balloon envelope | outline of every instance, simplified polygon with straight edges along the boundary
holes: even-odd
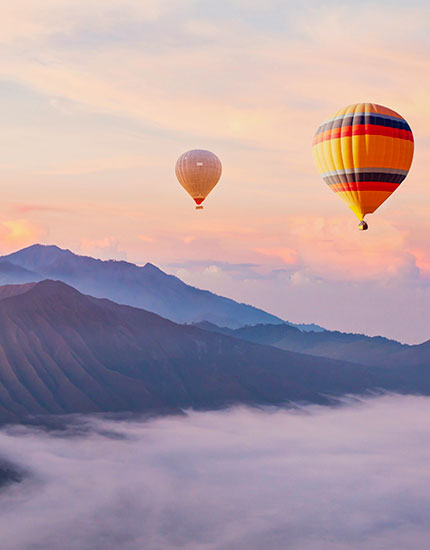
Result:
[[[315,163],[323,179],[336,194],[345,201],[361,221],[366,214],[372,213],[397,189],[408,173],[413,158],[414,144],[412,132],[406,120],[394,111],[383,106],[370,103],[359,103],[347,107],[339,111],[319,127],[313,140],[313,154]]]
[[[210,151],[197,149],[189,151],[181,155],[177,161],[175,169],[176,175],[179,182],[194,200],[199,207],[218,182],[222,173],[222,166],[218,157]]]

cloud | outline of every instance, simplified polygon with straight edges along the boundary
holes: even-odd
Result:
[[[266,280],[265,267],[258,264],[248,263],[236,263],[222,262],[214,260],[197,260],[185,262],[171,263],[162,267],[168,272],[174,273],[178,277],[191,284],[199,287],[204,280],[203,286],[213,289],[214,283],[219,289],[219,285],[224,283],[228,287],[231,281],[242,282],[257,280]]]
[[[179,277],[187,283],[234,299],[241,302],[250,303],[293,323],[316,323],[331,330],[366,334],[370,336],[381,335],[411,344],[422,343],[430,338],[428,321],[430,294],[430,282],[417,268],[413,256],[404,264],[401,272],[389,274],[390,266],[386,264],[387,274],[383,272],[382,259],[378,275],[359,276],[355,274],[345,281],[341,272],[338,277],[324,272],[324,248],[309,268],[303,258],[298,264],[285,264],[280,261],[276,264],[228,264],[214,260],[195,262],[191,261],[163,266],[166,271]],[[217,267],[216,273],[208,269],[212,264]],[[358,256],[355,263],[362,269],[361,261]],[[327,252],[326,263],[331,260]]]
[[[298,256],[298,251],[294,249],[288,248],[270,248],[266,249],[262,248],[257,248],[256,251],[262,254],[270,256],[274,256],[279,258],[286,264],[296,264]]]
[[[83,237],[80,242],[80,249],[83,254],[98,257],[105,260],[112,259],[125,260],[127,259],[127,255],[125,251],[121,250],[119,242],[115,237],[106,237],[102,239],[91,239]]]
[[[430,277],[430,250],[426,249],[412,249],[411,254],[416,258],[416,264],[422,275],[426,277]]]
[[[30,213],[45,212],[49,213],[60,214],[68,212],[70,210],[64,206],[57,206],[45,204],[19,203],[15,205],[16,211],[21,212],[26,214]]]
[[[84,174],[90,174],[121,171],[132,168],[141,168],[150,165],[151,163],[141,157],[124,155],[126,156],[118,156],[103,158],[97,158],[80,162],[76,162],[67,166],[63,165],[53,169],[35,171],[34,174],[45,176],[66,176],[64,175],[74,176]]]
[[[348,225],[351,229],[345,232],[345,218],[330,216],[312,216],[292,216],[289,221],[289,231],[290,237],[300,252],[300,257],[303,263],[316,274],[331,279],[344,279],[355,281],[402,277],[406,273],[416,270],[415,260],[406,248],[406,243],[409,237],[410,233],[407,229],[382,218],[366,233],[358,232],[354,226],[359,223],[352,218],[352,223]]]
[[[296,157],[308,142],[315,126],[327,115],[326,109],[336,109],[359,92],[392,97],[414,117],[424,132],[422,109],[411,100],[421,93],[420,78],[427,61],[420,36],[422,10],[399,7],[392,8],[389,19],[384,8],[366,5],[357,13],[353,6],[306,7],[282,14],[282,30],[301,29],[294,32],[276,32],[276,19],[272,21],[273,31],[257,26],[261,15],[240,7],[247,17],[229,19],[228,4],[220,7],[217,18],[205,17],[196,11],[195,3],[185,1],[149,3],[112,1],[107,4],[64,1],[57,3],[45,0],[45,9],[26,1],[17,13],[12,6],[7,12],[14,20],[7,28],[25,29],[26,43],[38,46],[38,55],[27,55],[11,41],[3,56],[3,73],[42,92],[85,104],[94,110],[112,112],[140,120],[179,134],[222,139],[278,149],[289,149]],[[399,72],[408,78],[408,98],[393,89],[393,82],[398,82]],[[364,24],[367,30],[365,43],[349,40],[350,33],[360,32]],[[381,67],[388,64],[393,70],[380,77]],[[351,71],[351,65],[358,62],[361,71]],[[321,101],[321,84],[326,88],[325,100]],[[270,2],[268,8],[276,11],[278,3]],[[415,24],[404,25],[405,18]],[[34,25],[33,34],[27,28]],[[412,39],[412,46],[404,47]],[[340,39],[344,48],[338,47]]]
[[[296,550],[364,550],[371,548],[426,548],[430,535],[428,520],[430,509],[427,487],[423,480],[427,476],[429,447],[427,420],[430,413],[430,398],[410,396],[387,396],[347,402],[339,408],[306,407],[290,411],[275,409],[265,411],[240,408],[229,411],[198,413],[143,422],[81,418],[79,431],[47,433],[41,430],[22,427],[3,429],[0,433],[2,455],[28,473],[26,480],[0,492],[2,544],[4,548],[46,550],[64,550],[120,548],[124,550],[215,550],[277,548]]]

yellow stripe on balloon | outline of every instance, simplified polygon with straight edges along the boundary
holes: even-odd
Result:
[[[405,170],[409,170],[412,162],[414,143],[408,140],[375,135],[367,135],[338,138],[318,143],[313,146],[315,162],[320,173],[334,170],[360,168],[373,168],[377,166],[381,168],[391,168]]]

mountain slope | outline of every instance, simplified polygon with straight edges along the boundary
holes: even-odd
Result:
[[[430,339],[422,344],[410,346],[406,346],[401,350],[391,356],[390,357],[390,363],[398,367],[406,365],[411,368],[418,367],[430,368]]]
[[[11,420],[34,414],[131,410],[135,411],[169,409],[184,407],[209,408],[235,403],[282,403],[289,400],[325,402],[324,394],[354,393],[377,387],[399,389],[403,382],[397,373],[293,353],[246,342],[220,334],[210,333],[191,326],[179,325],[146,311],[83,295],[62,282],[44,281],[29,287],[25,291],[0,300],[0,421]]]
[[[16,265],[3,259],[0,263],[0,285],[13,284],[21,284],[29,282],[34,282],[42,280],[44,278],[42,276],[32,271],[18,265]]]
[[[176,277],[167,274],[155,266],[149,263],[142,267],[123,261],[103,261],[88,257],[75,255],[70,250],[63,250],[56,246],[33,245],[27,248],[0,258],[0,276],[7,266],[14,266],[20,276],[15,278],[12,273],[8,278],[4,278],[3,283],[18,283],[30,281],[38,281],[48,278],[61,280],[83,292],[95,296],[108,298],[116,302],[146,309],[174,321],[182,323],[190,323],[207,319],[217,324],[238,327],[246,324],[269,323],[282,323],[281,319],[262,310],[188,285]]]
[[[36,283],[32,282],[26,283],[20,285],[14,284],[9,284],[0,286],[0,300],[24,293],[31,289]]]
[[[201,322],[194,325],[209,331],[221,333],[247,341],[261,344],[274,346],[281,349],[363,364],[376,366],[389,365],[390,361],[394,364],[399,364],[393,357],[402,357],[407,350],[414,348],[418,351],[419,346],[410,346],[382,337],[371,337],[360,334],[352,334],[335,331],[302,332],[295,327],[284,324],[261,324],[253,326],[247,326],[236,329],[231,329],[227,327],[220,327],[208,322]]]

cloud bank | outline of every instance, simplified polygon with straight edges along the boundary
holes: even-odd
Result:
[[[191,413],[186,416],[143,421],[116,421],[82,417],[79,421],[80,431],[46,433],[40,429],[22,427],[3,429],[0,433],[2,455],[28,473],[26,480],[0,492],[0,515],[1,547],[16,550],[103,550],[118,548],[125,550],[257,550],[274,548],[294,550],[345,550],[426,548],[430,540],[428,487],[424,481],[428,476],[430,398],[409,396],[386,396],[349,403],[339,408],[306,407],[300,410],[252,410],[240,408],[222,412]]]
[[[322,254],[319,256],[319,273],[300,261],[296,264],[255,264],[218,262],[214,260],[166,264],[162,269],[179,277],[187,283],[264,309],[286,320],[296,323],[316,323],[330,330],[366,334],[370,336],[382,335],[409,344],[422,343],[430,338],[429,325],[430,281],[416,276],[416,267],[411,262],[403,267],[401,276],[394,274],[387,265],[385,271],[366,280],[366,265],[359,265],[350,278],[324,276],[322,268]]]

